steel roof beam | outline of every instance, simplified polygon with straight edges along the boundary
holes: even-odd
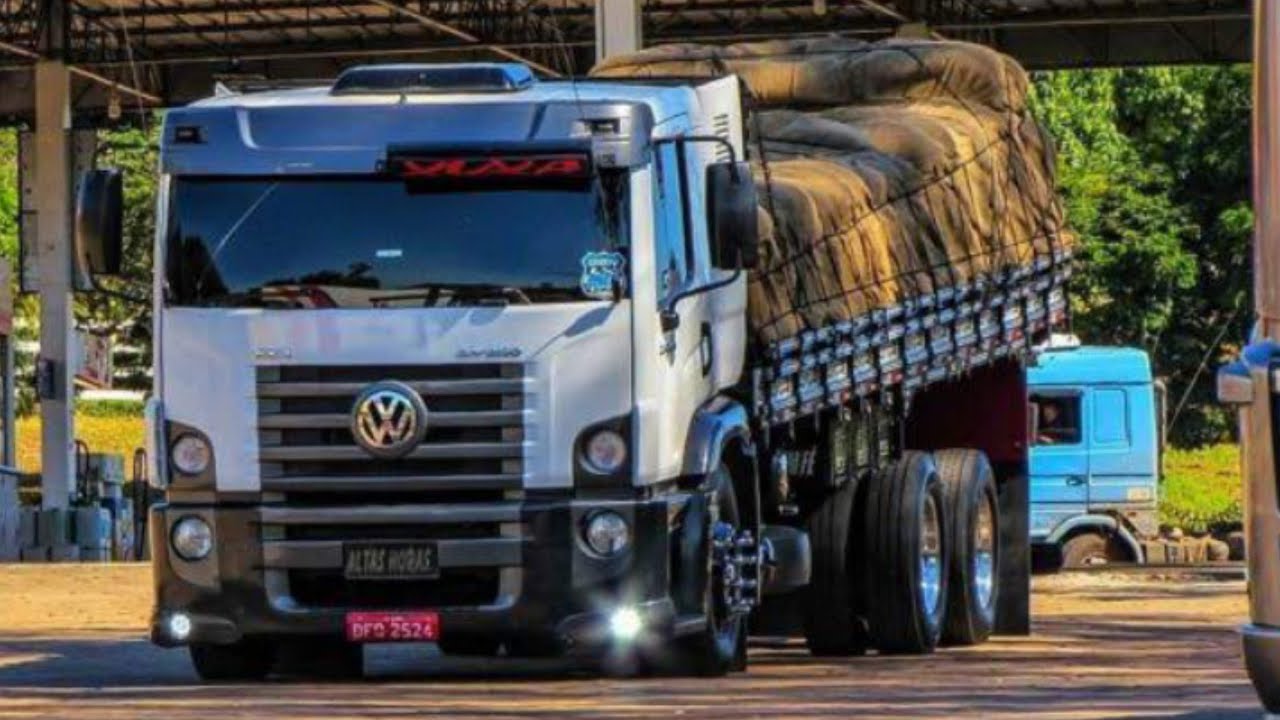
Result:
[[[162,99],[158,96],[127,84],[113,80],[97,72],[78,65],[68,65],[67,70],[72,74],[121,93],[129,95],[137,99],[156,105],[161,104]],[[0,41],[0,51],[10,53],[28,60],[34,61],[40,59],[40,54],[36,51],[6,42]]]
[[[491,44],[466,31],[390,0],[369,0],[370,4],[376,5],[406,16],[426,27],[476,45],[505,58],[523,63],[552,77],[558,77],[561,73],[549,67],[533,61],[500,45]]]

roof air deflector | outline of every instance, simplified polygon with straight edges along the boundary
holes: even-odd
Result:
[[[363,66],[353,68],[341,73],[330,91],[332,95],[358,94],[468,93],[513,92],[529,88],[537,81],[529,67],[519,63],[468,63],[464,64],[434,64]]]

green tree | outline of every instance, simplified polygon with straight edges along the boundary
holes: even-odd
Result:
[[[1188,402],[1171,429],[1175,443],[1197,444],[1224,439],[1231,434],[1230,419],[1212,399],[1212,368],[1231,353],[1243,334],[1249,284],[1248,248],[1252,219],[1248,201],[1248,146],[1249,76],[1246,69],[1228,67],[1051,73],[1036,76],[1033,99],[1038,113],[1058,142],[1060,183],[1071,221],[1081,238],[1081,271],[1076,280],[1074,302],[1078,331],[1089,342],[1136,344],[1151,352],[1158,372],[1167,379],[1175,403],[1185,395]]]
[[[84,293],[77,298],[76,316],[79,326],[110,334],[115,343],[137,347],[143,363],[149,363],[151,344],[150,302],[152,286],[152,264],[154,237],[154,212],[157,183],[157,123],[151,122],[146,129],[129,128],[99,134],[97,166],[118,168],[124,173],[124,260],[121,280],[110,282],[110,288],[120,294]],[[132,385],[142,386],[141,374],[135,372]],[[131,302],[120,295],[131,296],[141,302]]]
[[[17,154],[16,133],[0,128],[0,256],[11,261],[16,260],[18,241],[18,221]]]
[[[128,281],[111,283],[111,288],[133,295],[145,302],[138,304],[94,293],[81,293],[76,297],[75,314],[79,326],[110,334],[114,343],[137,347],[138,368],[133,368],[131,386],[140,389],[147,387],[144,370],[150,359],[150,319],[149,302],[154,221],[153,213],[156,176],[155,129],[150,127],[150,134],[136,128],[100,132],[97,164],[101,167],[119,167],[125,171],[125,271]],[[0,255],[15,268],[13,290],[17,294],[17,269],[20,265],[18,214],[17,131],[0,128]],[[15,315],[18,321],[18,337],[23,340],[36,340],[39,332],[38,303],[36,296],[15,296]],[[35,407],[29,382],[19,382],[19,412],[29,412]],[[30,362],[19,362],[19,376],[30,379]]]

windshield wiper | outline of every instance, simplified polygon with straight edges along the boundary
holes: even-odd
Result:
[[[279,182],[273,182],[254,200],[223,235],[213,247],[206,265],[196,282],[195,291],[198,296],[211,269],[216,267],[215,262],[220,254],[229,243],[233,235],[237,233],[239,229],[257,210],[262,204],[279,186]]]

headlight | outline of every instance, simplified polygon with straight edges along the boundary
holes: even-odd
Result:
[[[625,519],[613,511],[606,510],[598,512],[590,517],[584,530],[584,538],[588,547],[597,554],[604,557],[611,557],[625,550],[629,546],[630,536],[629,527]]]
[[[196,516],[188,516],[181,519],[174,525],[171,535],[171,544],[178,555],[183,559],[189,561],[198,561],[208,556],[213,547],[213,539],[212,530],[206,521]]]
[[[627,458],[627,451],[626,442],[620,434],[612,430],[605,429],[597,432],[585,443],[583,460],[588,470],[601,475],[611,475],[622,469]]]
[[[211,449],[205,440],[195,434],[184,434],[175,441],[171,450],[171,457],[174,467],[180,472],[187,475],[198,475],[204,472],[209,466],[211,459]]]

